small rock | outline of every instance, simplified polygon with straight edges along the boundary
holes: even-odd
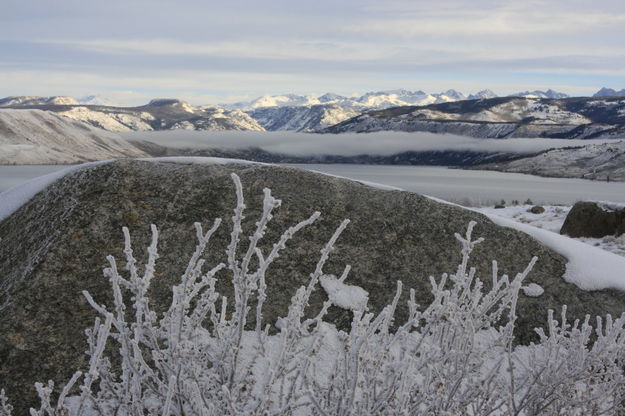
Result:
[[[540,214],[545,212],[545,208],[541,206],[537,205],[535,205],[528,210],[528,212],[535,214]]]

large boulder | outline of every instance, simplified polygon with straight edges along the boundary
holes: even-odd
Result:
[[[625,208],[614,208],[595,202],[580,201],[576,203],[569,212],[561,228],[560,233],[573,237],[588,237],[599,238],[610,235],[618,236],[625,233]]]
[[[92,324],[95,314],[80,292],[87,289],[98,302],[111,306],[109,283],[102,275],[106,255],[113,254],[124,269],[122,225],[130,227],[136,257],[144,261],[150,238],[149,223],[160,227],[159,258],[150,298],[160,311],[168,306],[171,287],[181,276],[195,246],[194,220],[208,226],[216,216],[225,220],[213,239],[206,257],[209,265],[223,260],[230,233],[229,222],[235,202],[234,187],[229,174],[235,171],[242,179],[247,207],[244,230],[252,230],[262,208],[262,188],[269,187],[283,202],[269,228],[263,247],[270,247],[286,227],[309,216],[315,210],[322,211],[322,218],[296,235],[283,254],[267,271],[268,298],[264,312],[268,323],[285,313],[295,288],[307,282],[319,256],[319,252],[342,219],[349,217],[352,221],[339,240],[324,271],[338,275],[347,263],[354,266],[347,282],[365,288],[370,294],[369,308],[376,313],[393,299],[397,280],[402,280],[406,288],[415,288],[419,305],[427,305],[431,298],[428,276],[455,271],[461,257],[454,232],[463,232],[471,219],[477,222],[474,235],[486,238],[475,250],[472,261],[488,287],[492,260],[498,259],[501,271],[513,275],[523,270],[534,255],[540,260],[528,279],[546,290],[539,298],[522,295],[519,301],[518,342],[534,340],[533,328],[546,322],[547,311],[568,304],[571,318],[607,313],[620,314],[625,308],[625,294],[610,290],[588,292],[564,281],[565,259],[521,232],[498,226],[481,214],[433,201],[414,193],[378,189],[351,181],[292,168],[254,164],[207,165],[133,161],[118,161],[73,172],[45,189],[0,224],[0,382],[21,411],[36,400],[32,383],[49,379],[64,383],[78,367],[86,367],[84,329]],[[351,318],[351,312],[334,307],[327,318],[346,328]],[[317,311],[327,295],[318,289],[311,300],[311,311]],[[221,274],[217,289],[226,295],[230,293],[228,274]],[[406,290],[398,311],[398,323],[406,317]]]

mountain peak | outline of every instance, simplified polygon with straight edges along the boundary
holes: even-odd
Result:
[[[618,91],[614,89],[603,87],[598,92],[593,95],[593,97],[601,97],[620,96],[625,96],[625,89]]]
[[[550,89],[546,91],[538,90],[520,92],[508,95],[511,97],[538,98],[542,98],[557,99],[568,98],[570,95]]]
[[[468,99],[484,99],[495,98],[498,96],[492,90],[488,89],[483,89],[485,90],[481,90],[474,94],[469,95]]]

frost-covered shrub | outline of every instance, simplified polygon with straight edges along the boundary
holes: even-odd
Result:
[[[471,251],[483,240],[472,240],[473,221],[463,236],[455,235],[462,247],[462,262],[454,273],[430,279],[434,300],[427,308],[416,304],[414,290],[410,291],[408,320],[394,324],[393,319],[403,286],[399,281],[393,302],[376,315],[366,311],[367,294],[363,289],[345,284],[350,267],[338,278],[323,272],[324,265],[348,220],[340,224],[327,243],[307,286],[300,287],[293,296],[286,316],[263,326],[263,306],[266,300],[266,272],[293,235],[319,218],[319,212],[286,230],[268,253],[257,247],[279,203],[266,188],[262,215],[244,249],[241,224],[245,207],[240,179],[233,174],[237,198],[225,262],[206,268],[202,257],[212,236],[222,222],[218,218],[207,232],[196,222],[197,246],[179,284],[174,286],[171,307],[160,317],[152,310],[147,294],[157,261],[158,230],[153,226],[148,262],[140,268],[134,258],[128,230],[124,228],[126,271],[121,274],[112,255],[104,274],[109,278],[114,297],[113,309],[106,309],[85,292],[87,300],[100,316],[87,332],[90,364],[84,372],[77,372],[53,401],[53,383],[36,384],[42,406],[31,415],[449,415],[527,415],[544,414],[567,415],[616,414],[623,409],[625,318],[598,320],[594,330],[587,320],[567,323],[565,307],[558,322],[549,314],[547,332],[538,329],[540,344],[512,348],[517,301],[521,288],[539,296],[540,287],[522,285],[536,258],[516,277],[500,276],[494,261],[489,291],[469,265]],[[323,319],[331,304],[353,310],[351,330],[345,333]],[[330,297],[319,311],[307,311],[309,295],[321,285]],[[217,275],[232,279],[234,293],[232,303],[215,291]],[[10,415],[11,410],[3,391],[0,395],[0,415]],[[114,370],[107,352],[113,350],[120,367]],[[255,314],[255,328],[248,325],[249,314]]]

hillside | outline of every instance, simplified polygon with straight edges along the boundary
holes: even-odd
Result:
[[[88,124],[63,117],[53,112],[37,110],[22,110],[0,109],[0,164],[57,164],[76,163],[93,160],[130,157],[143,157],[148,155],[115,134],[96,128]]]
[[[495,163],[491,163],[474,166],[475,169],[482,169],[531,174],[552,177],[565,177],[607,180],[625,181],[625,140],[616,143],[594,144],[576,148],[567,148],[551,150],[532,157],[519,158],[515,160]]]

